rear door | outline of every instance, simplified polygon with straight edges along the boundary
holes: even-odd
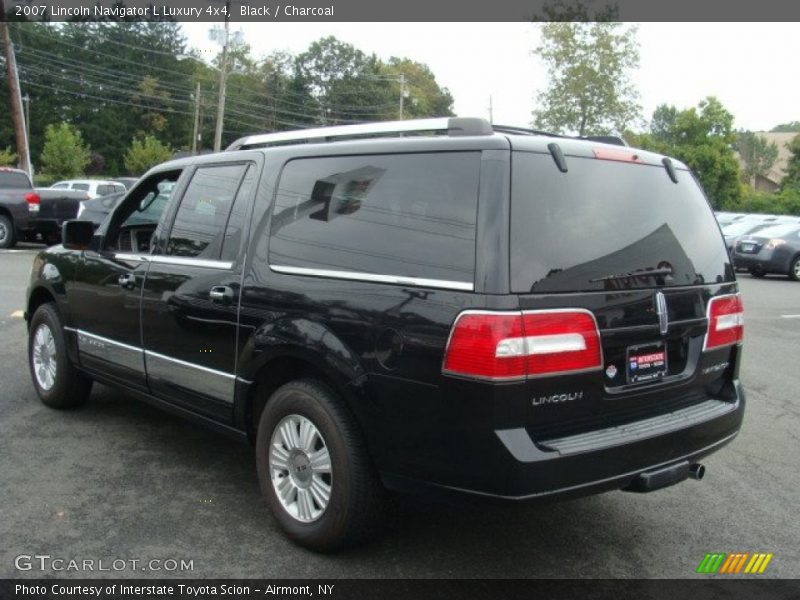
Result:
[[[236,336],[247,218],[258,175],[256,163],[240,162],[204,165],[195,169],[180,201],[168,236],[149,258],[150,266],[141,296],[142,333],[149,387],[152,393],[181,406],[225,422],[231,421],[236,365]]]
[[[523,310],[574,309],[590,311],[598,325],[602,352],[601,367],[589,372],[538,377],[527,384],[531,427],[538,438],[591,430],[668,411],[707,399],[709,382],[725,374],[732,361],[730,347],[721,352],[703,353],[709,298],[737,291],[727,250],[706,199],[688,170],[676,170],[677,182],[673,181],[664,165],[614,159],[567,156],[568,172],[560,172],[550,154],[514,151],[512,161],[511,248],[511,286]]]

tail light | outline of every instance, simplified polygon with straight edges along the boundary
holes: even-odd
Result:
[[[39,195],[33,192],[30,192],[25,195],[25,199],[27,203],[29,212],[38,212],[40,207],[41,200]]]
[[[505,381],[601,369],[602,361],[599,331],[593,315],[587,311],[566,309],[520,312],[466,311],[459,316],[453,326],[445,355],[443,373],[495,381]]]
[[[704,350],[709,350],[734,344],[741,343],[743,335],[744,314],[740,294],[720,296],[711,299],[708,306],[708,330],[704,343]]]

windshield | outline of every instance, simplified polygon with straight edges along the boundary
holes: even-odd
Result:
[[[764,223],[756,224],[749,222],[736,222],[726,226],[722,229],[724,236],[736,236],[741,235],[764,228],[769,225]]]
[[[568,172],[560,173],[549,154],[514,152],[512,160],[511,256],[512,291],[517,292],[563,292],[687,285],[732,281],[734,277],[729,258],[713,214],[699,187],[688,171],[678,171],[678,183],[673,183],[664,167],[567,156]]]
[[[780,225],[775,225],[764,229],[758,232],[758,237],[771,238],[778,238],[792,235],[795,231],[800,230],[800,225],[796,224],[784,224]]]

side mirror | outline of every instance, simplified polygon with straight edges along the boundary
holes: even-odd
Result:
[[[86,250],[90,245],[94,236],[94,225],[92,221],[70,220],[63,223],[62,228],[62,243],[64,248],[74,250]]]

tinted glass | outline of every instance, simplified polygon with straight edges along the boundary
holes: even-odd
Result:
[[[798,228],[798,224],[783,224],[779,225],[773,225],[757,232],[757,237],[763,237],[776,238],[785,237],[793,235]]]
[[[558,292],[685,285],[732,281],[733,274],[726,249],[713,215],[699,187],[687,171],[678,171],[678,183],[674,184],[663,167],[567,156],[568,173],[559,172],[550,155],[515,152],[512,161],[511,248],[512,289],[516,292]],[[659,268],[672,270],[672,274],[661,278],[643,276],[611,279],[606,277]]]
[[[167,247],[167,254],[181,256],[217,259],[220,253],[225,227],[233,201],[247,165],[227,165],[199,168],[194,174],[181,201],[172,229]]]
[[[221,260],[236,260],[242,241],[249,202],[255,180],[255,167],[250,166],[240,187],[230,213],[225,231],[221,254],[220,255]]]
[[[30,189],[32,186],[26,174],[10,171],[5,171],[7,172],[0,171],[0,189]]]
[[[89,184],[76,183],[72,184],[72,190],[88,191],[90,187]]]
[[[69,188],[69,184],[65,183],[58,183],[51,186],[51,187],[55,189],[67,189]]]
[[[287,164],[281,176],[273,215],[270,248],[270,264],[468,282],[474,280],[475,235],[480,157],[478,152],[299,159]]]

